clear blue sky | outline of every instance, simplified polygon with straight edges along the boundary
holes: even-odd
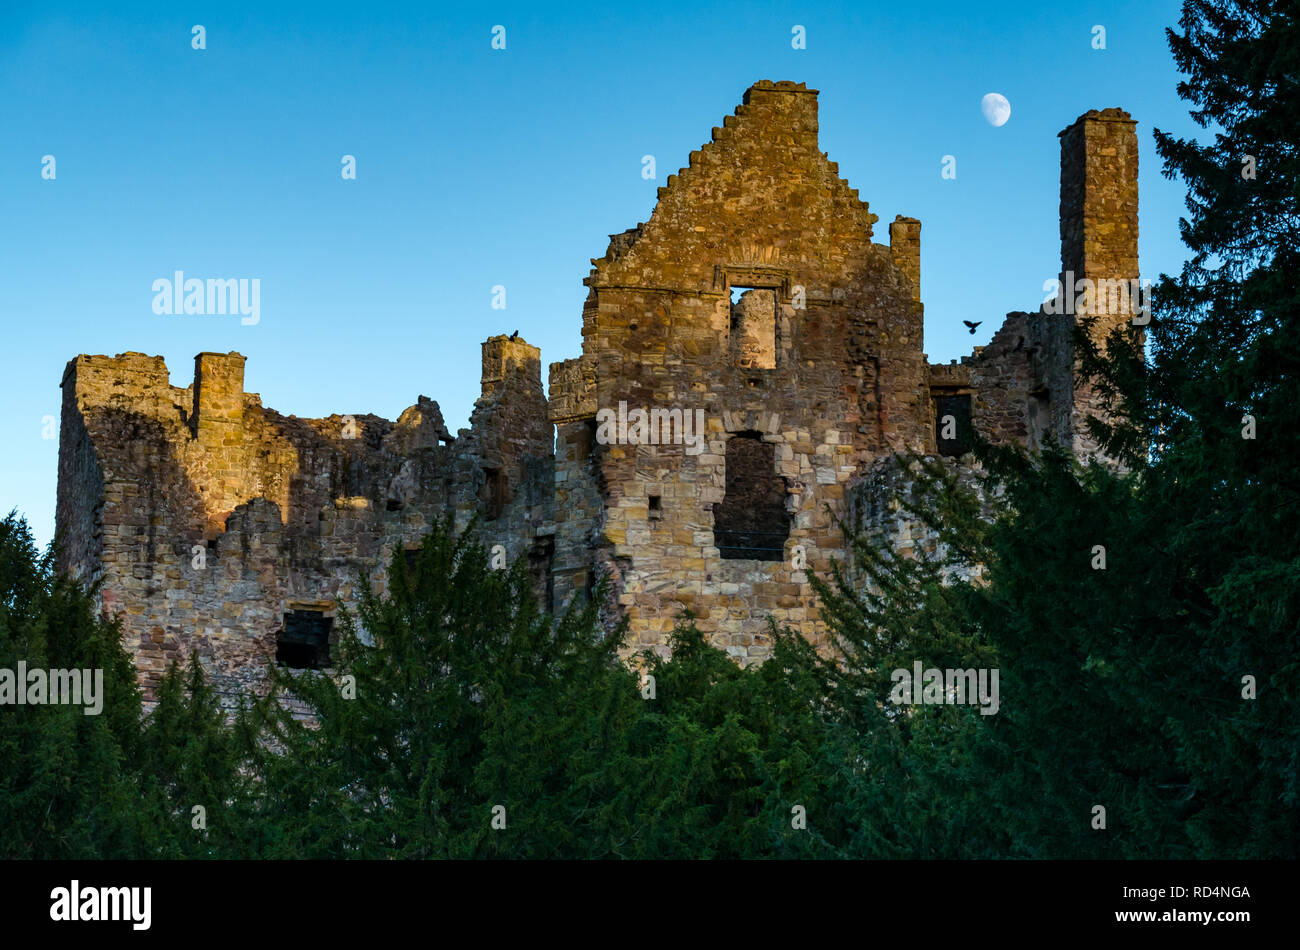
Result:
[[[465,425],[479,386],[479,343],[491,334],[515,331],[542,349],[544,364],[579,354],[583,278],[610,235],[648,218],[660,187],[759,78],[802,81],[820,90],[821,145],[877,215],[879,243],[896,213],[921,218],[925,348],[933,362],[959,357],[989,339],[1006,311],[1035,308],[1058,265],[1058,132],[1087,108],[1124,107],[1140,122],[1142,274],[1177,271],[1185,254],[1176,234],[1185,189],[1161,177],[1150,130],[1193,133],[1162,31],[1179,15],[1173,2],[963,5],[939,3],[640,3],[479,5],[322,3],[178,3],[0,4],[0,312],[7,351],[0,382],[0,514],[17,506],[43,544],[53,533],[58,440],[42,440],[42,417],[59,414],[61,370],[76,354],[138,351],[165,356],[175,386],[189,384],[195,352],[237,350],[247,356],[246,388],[278,411],[303,416],[371,412],[393,419],[422,393],[439,401],[452,431]],[[197,277],[258,277],[261,282],[261,322],[243,327],[236,316],[158,316],[151,284],[178,269]],[[993,90],[1011,100],[1012,119],[999,129],[983,121],[979,100]],[[339,176],[344,154],[356,155],[356,181]],[[644,154],[656,156],[658,180],[640,177]],[[506,311],[491,309],[491,288],[507,287]],[[206,27],[206,51],[190,49],[194,24]],[[1107,50],[1091,49],[1093,25],[1105,25]],[[57,178],[43,181],[40,161],[54,154]],[[791,49],[795,24],[806,27],[807,49]],[[939,175],[946,154],[957,158],[956,180]],[[506,50],[490,48],[496,24],[506,26]],[[960,320],[985,320],[972,338]]]

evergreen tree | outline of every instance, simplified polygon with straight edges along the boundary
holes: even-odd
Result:
[[[241,706],[237,713],[227,714],[206,678],[196,651],[184,670],[174,662],[158,685],[156,705],[145,723],[141,740],[140,779],[142,793],[157,834],[153,847],[156,857],[225,858],[255,856],[259,833],[253,808],[256,796],[248,766],[258,742],[251,706]]]
[[[276,705],[272,753],[263,761],[268,815],[280,816],[274,846],[276,855],[299,857],[546,857],[601,853],[615,845],[592,830],[619,826],[617,792],[610,779],[624,763],[618,743],[641,704],[635,675],[616,661],[619,636],[603,636],[593,603],[554,622],[538,606],[522,562],[507,570],[491,570],[486,549],[470,531],[457,539],[447,525],[438,525],[424,543],[409,573],[399,552],[391,563],[389,595],[379,598],[363,578],[356,617],[344,611],[337,645],[332,648],[334,674],[276,671],[278,696],[296,698],[312,721],[295,720],[290,704]]]
[[[1065,450],[1050,446],[1039,458],[976,443],[987,477],[981,496],[997,502],[992,522],[970,517],[978,498],[938,472],[923,472],[914,507],[964,561],[984,566],[979,583],[944,583],[947,555],[903,563],[889,551],[859,551],[869,592],[841,578],[825,599],[831,624],[847,645],[847,662],[829,702],[830,714],[858,724],[831,750],[850,781],[846,825],[864,829],[853,849],[865,854],[1006,854],[1029,857],[1295,857],[1300,838],[1297,796],[1300,720],[1296,715],[1297,634],[1300,630],[1300,499],[1291,457],[1300,409],[1296,292],[1300,143],[1300,38],[1293,4],[1189,1],[1169,43],[1187,78],[1178,88],[1200,123],[1218,130],[1208,146],[1155,133],[1167,176],[1182,175],[1190,190],[1183,236],[1193,254],[1179,277],[1164,277],[1156,289],[1148,364],[1141,339],[1126,327],[1114,332],[1102,357],[1084,325],[1077,337],[1087,371],[1111,401],[1114,420],[1090,425],[1124,470],[1078,465]],[[1001,676],[1001,709],[944,732],[948,710],[922,707],[901,716],[880,715],[885,672],[914,655],[997,663]],[[872,822],[873,810],[898,824]],[[1104,830],[1094,810],[1105,807]]]
[[[39,556],[25,521],[12,512],[0,524],[0,668],[16,674],[21,660],[28,670],[102,670],[101,712],[87,716],[87,705],[0,705],[0,857],[56,859],[140,856],[145,853],[147,828],[137,817],[139,796],[129,764],[137,749],[140,703],[133,665],[121,645],[119,627],[94,616],[90,594],[53,571],[54,549]]]
[[[764,664],[741,669],[729,656],[707,643],[688,612],[680,618],[670,640],[670,660],[648,652],[641,659],[654,685],[654,698],[645,702],[646,716],[632,742],[638,767],[626,779],[634,805],[635,847],[621,853],[624,857],[681,859],[787,857],[830,854],[825,836],[831,811],[825,784],[816,769],[816,754],[826,735],[809,696],[816,696],[816,673],[806,659],[812,648],[801,637],[773,628],[774,653]]]
[[[1153,524],[1163,526],[1157,551],[1172,574],[1170,600],[1180,615],[1167,634],[1180,646],[1177,660],[1196,672],[1179,704],[1170,699],[1165,731],[1189,780],[1185,792],[1188,831],[1199,853],[1247,857],[1300,855],[1300,716],[1296,716],[1300,664],[1300,479],[1295,470],[1295,437],[1300,421],[1300,183],[1300,11],[1292,2],[1206,2],[1188,0],[1177,30],[1168,31],[1171,50],[1185,78],[1178,88],[1199,125],[1215,132],[1208,144],[1155,132],[1166,177],[1180,177],[1188,186],[1188,216],[1179,223],[1191,256],[1178,276],[1161,278],[1151,330],[1152,365],[1143,385],[1122,389],[1129,420],[1153,443],[1152,463],[1143,500]],[[1255,678],[1256,699],[1243,698],[1245,676]]]

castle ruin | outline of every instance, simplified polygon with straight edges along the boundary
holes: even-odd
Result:
[[[664,186],[649,221],[614,236],[585,279],[581,357],[552,364],[544,390],[539,350],[520,339],[494,335],[482,345],[482,390],[468,427],[451,436],[436,403],[422,396],[394,422],[369,415],[303,419],[278,413],[244,390],[244,356],[201,352],[190,386],[174,387],[162,359],[137,353],[75,357],[64,371],[57,510],[61,568],[86,582],[98,581],[102,610],[120,618],[147,691],[169,664],[195,651],[226,694],[258,688],[270,663],[326,669],[338,603],[354,603],[358,574],[383,593],[392,554],[417,547],[433,522],[450,515],[459,529],[479,514],[483,540],[526,560],[539,598],[557,612],[609,579],[608,621],[628,618],[626,650],[665,649],[676,615],[688,608],[712,643],[745,664],[769,654],[768,617],[828,647],[810,578],[849,556],[838,518],[901,451],[961,458],[972,430],[995,442],[1037,446],[1050,433],[1082,457],[1096,452],[1083,421],[1101,409],[1097,394],[1078,377],[1070,313],[1009,313],[990,343],[957,363],[932,366],[923,351],[919,220],[900,216],[889,224],[887,245],[873,242],[876,217],[818,146],[817,91],[796,83],[761,81]],[[1096,282],[1137,280],[1137,143],[1134,120],[1118,109],[1087,112],[1061,133],[1061,274]],[[1099,339],[1132,314],[1101,295],[1088,299]],[[883,524],[885,543],[916,544],[910,530]]]

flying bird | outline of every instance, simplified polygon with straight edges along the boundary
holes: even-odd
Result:
[[[967,320],[963,320],[964,325],[968,328],[971,335],[975,334],[977,328],[983,321],[972,322]]]
[[[509,339],[512,341],[517,340],[520,331],[516,330],[510,335]]]

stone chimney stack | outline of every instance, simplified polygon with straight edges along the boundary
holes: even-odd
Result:
[[[1138,145],[1134,120],[1122,109],[1110,108],[1087,112],[1059,134],[1061,141],[1060,217],[1062,289],[1076,320],[1087,314],[1098,318],[1092,329],[1092,338],[1102,345],[1115,327],[1131,323],[1145,297],[1139,297],[1138,231]],[[1070,369],[1075,382],[1069,424],[1075,451],[1083,455],[1097,450],[1086,428],[1087,415],[1102,415],[1103,408],[1093,388],[1079,376],[1077,363]]]
[[[910,293],[913,301],[920,302],[920,235],[921,223],[918,219],[904,217],[900,215],[889,225],[890,244],[891,252],[895,265],[906,277]]]
[[[244,408],[244,371],[245,357],[235,352],[225,354],[209,352],[196,354],[193,393],[193,410],[191,420],[196,435],[201,442],[219,445],[231,434],[228,429],[241,434]]]
[[[1062,279],[1071,274],[1075,280],[1138,280],[1138,146],[1134,120],[1123,110],[1113,108],[1085,113],[1059,135],[1061,142],[1060,220]],[[1117,316],[1113,301],[1099,300],[1099,312]]]

